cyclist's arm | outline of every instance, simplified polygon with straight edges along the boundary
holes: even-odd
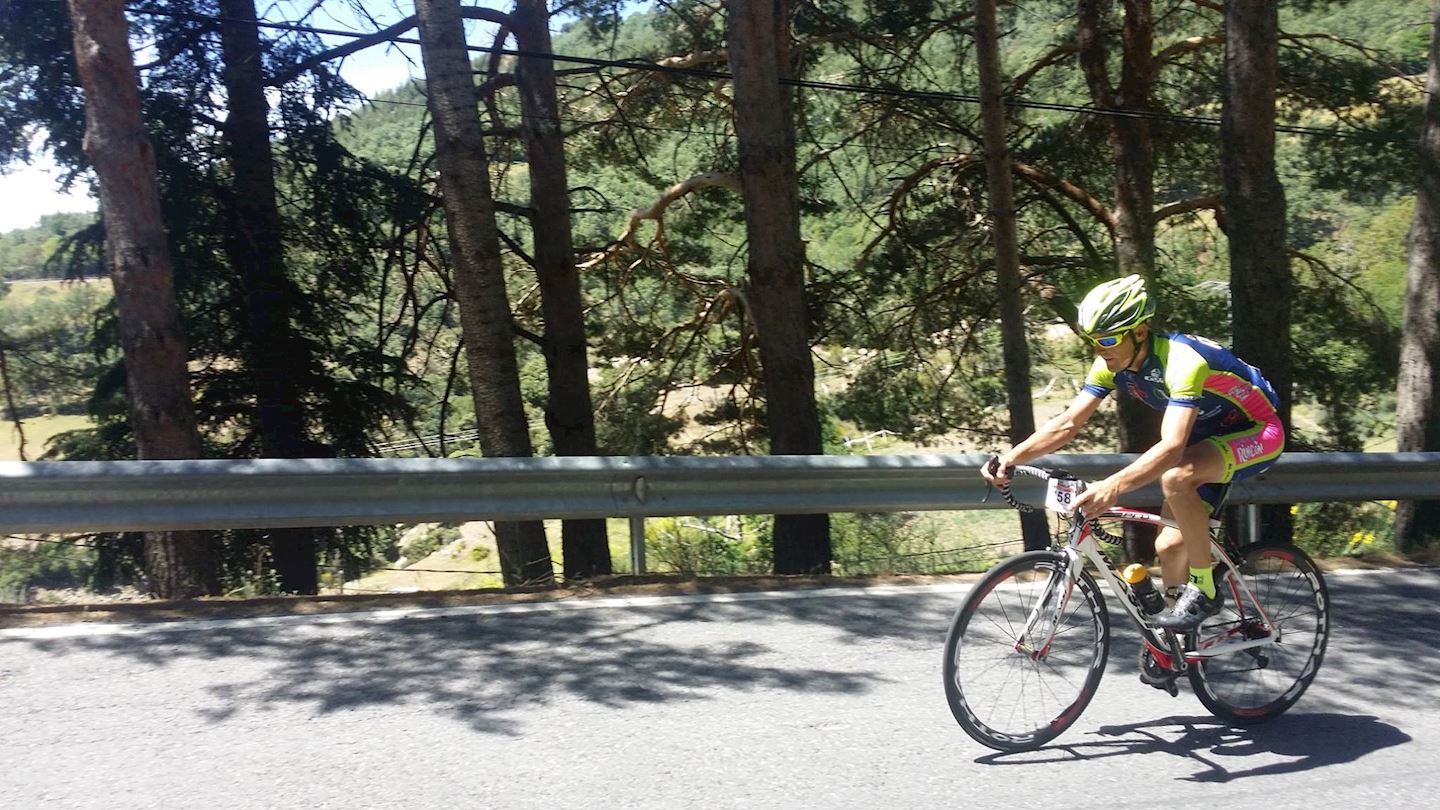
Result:
[[[1103,399],[1088,391],[1081,391],[1065,411],[1049,420],[1036,430],[1031,436],[1000,456],[1000,463],[1005,467],[1024,463],[1064,446],[1074,438],[1093,415]]]
[[[1115,496],[1141,487],[1157,479],[1164,472],[1180,462],[1198,416],[1198,408],[1190,406],[1171,404],[1165,409],[1162,420],[1160,440],[1133,462],[1113,475],[1097,483],[1096,487],[1113,487]]]

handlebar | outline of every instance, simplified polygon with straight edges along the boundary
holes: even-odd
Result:
[[[1084,482],[1066,471],[1058,469],[1048,469],[1024,464],[1012,465],[1007,468],[1012,479],[1017,475],[1022,475],[1046,481],[1056,478],[1079,481],[1083,488]],[[1009,482],[997,486],[1006,502],[1016,509],[1023,512],[1030,512],[1035,510],[1034,506],[1016,500],[1011,493]],[[998,462],[998,455],[986,462],[986,466],[993,472]]]
[[[1060,469],[1051,469],[1021,464],[1008,467],[1012,481],[1016,475],[1028,476],[1043,481],[1054,479],[1060,479],[1078,482],[1080,491],[1084,490],[1085,482],[1066,470]],[[1118,544],[1124,540],[1122,536],[1108,532],[1101,527],[1095,518],[1088,518],[1076,511],[1077,518],[1088,524],[1090,531],[1103,541],[1112,544]],[[1010,482],[997,487],[1008,504],[1022,512],[1034,512],[1036,507],[1016,500],[1011,493]],[[998,459],[998,455],[985,463],[993,471]]]

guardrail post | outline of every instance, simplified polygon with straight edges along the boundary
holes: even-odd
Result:
[[[629,520],[631,549],[631,560],[632,574],[638,575],[646,573],[644,516],[631,516]]]
[[[1245,531],[1248,543],[1252,545],[1260,542],[1261,527],[1260,510],[1260,506],[1255,503],[1251,503],[1246,506],[1245,514],[1246,518],[1246,524]]]

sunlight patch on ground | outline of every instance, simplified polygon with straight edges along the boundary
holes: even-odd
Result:
[[[22,421],[24,433],[24,450],[28,460],[35,461],[45,450],[47,441],[52,437],[63,432],[90,427],[91,423],[88,417],[81,415],[53,415],[29,418]],[[20,435],[13,422],[6,421],[0,424],[0,460],[21,461]]]

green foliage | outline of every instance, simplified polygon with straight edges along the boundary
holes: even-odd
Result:
[[[669,452],[670,441],[683,425],[684,421],[660,408],[661,392],[666,382],[659,374],[634,374],[627,364],[618,368],[602,369],[596,388],[596,424],[597,444],[601,453],[620,456],[641,455],[664,455]]]
[[[1331,450],[1361,451],[1366,440],[1393,430],[1395,380],[1398,373],[1399,331],[1353,282],[1323,265],[1309,265],[1297,268],[1297,293],[1292,311],[1292,340],[1297,402],[1315,402],[1324,412],[1324,436],[1303,436],[1297,446]]]
[[[57,213],[41,216],[37,227],[13,230],[0,235],[0,281],[23,279],[56,279],[76,276],[95,277],[102,275],[102,268],[95,262],[72,270],[57,260],[67,240],[97,222],[94,214]]]
[[[374,317],[397,240],[406,236],[395,224],[424,209],[425,198],[416,185],[346,151],[333,137],[333,114],[358,97],[324,65],[307,72],[276,92],[271,120],[287,276],[264,304],[288,315],[277,331],[257,335],[247,308],[256,305],[245,285],[254,268],[232,265],[236,204],[226,142],[214,136],[214,122],[227,119],[219,52],[190,45],[203,35],[204,18],[141,15],[131,21],[133,35],[167,56],[145,69],[142,104],[155,150],[162,208],[191,362],[194,399],[207,454],[230,457],[257,456],[265,443],[256,407],[258,391],[289,387],[300,404],[303,436],[285,437],[291,451],[310,456],[367,456],[380,425],[409,416],[400,389],[409,382],[410,372],[379,333]],[[78,110],[79,84],[65,65],[74,65],[63,3],[22,3],[16,15],[0,15],[0,82],[28,81],[0,106],[0,120],[45,128],[58,161],[75,169],[83,166]],[[112,307],[91,325],[62,330],[69,345],[90,343],[92,392],[86,404],[97,427],[55,441],[49,455],[62,458],[130,458],[135,453],[129,432],[125,373],[118,357],[118,328]],[[218,533],[228,583],[242,588],[266,581],[265,542],[260,532]],[[346,566],[368,564],[387,543],[383,530],[351,528],[318,535]],[[321,47],[313,37],[289,35],[266,44],[267,73],[274,76]],[[99,229],[87,229],[50,251],[70,263],[98,264],[102,249]],[[135,559],[133,544],[116,540],[114,559]],[[43,17],[42,6],[56,13],[25,28],[11,26],[22,17]],[[131,577],[133,570],[117,561],[104,576]],[[187,9],[213,15],[213,5],[181,3]],[[256,349],[262,338],[272,342],[262,364]]]
[[[81,85],[71,50],[73,38],[66,4],[49,2],[7,2],[0,16],[0,166],[29,161],[30,138],[37,121],[43,121],[44,146],[53,151],[59,165],[84,166],[82,144],[85,121]]]
[[[1352,220],[1345,223],[1327,246],[1336,265],[1346,271],[1355,286],[1382,311],[1391,326],[1398,329],[1403,323],[1408,234],[1414,217],[1415,199],[1413,195],[1405,195],[1376,210],[1369,220]]]
[[[1395,61],[1405,73],[1423,72],[1429,43],[1429,19],[1430,3],[1426,0],[1310,0],[1306,2],[1281,3],[1280,20],[1282,30],[1295,32],[1306,31],[1326,32],[1340,38],[1364,44],[1369,49]],[[1343,44],[1319,42],[1314,46],[1336,52],[1346,50]]]
[[[1290,510],[1295,517],[1295,536],[1299,545],[1307,551],[1318,556],[1361,556],[1393,552],[1394,501],[1379,502],[1343,503],[1310,503],[1293,506]]]
[[[436,523],[427,525],[423,531],[413,533],[400,549],[406,559],[412,563],[425,558],[460,538],[460,525],[455,523]]]
[[[656,518],[646,521],[646,550],[655,570],[676,572],[686,576],[768,573],[770,568],[768,533],[771,522],[770,517],[754,516],[719,518]]]
[[[944,556],[938,546],[938,533],[933,524],[918,521],[913,514],[840,513],[831,516],[831,537],[835,572],[842,575],[934,572]]]
[[[25,602],[30,589],[38,587],[55,588],[79,587],[86,582],[95,563],[95,554],[90,550],[77,544],[51,541],[42,541],[16,546],[0,546],[0,602]]]
[[[821,357],[827,449],[841,450],[841,423],[922,443],[956,433],[990,442],[1006,425],[988,214],[975,105],[951,98],[796,89],[797,128],[811,336]],[[294,319],[286,373],[303,393],[308,438],[318,455],[374,455],[384,437],[413,454],[479,454],[450,283],[445,223],[437,211],[423,88],[397,87],[355,112],[339,113],[355,96],[323,67],[277,92],[273,119]],[[1279,146],[1291,245],[1305,252],[1294,304],[1297,400],[1321,414],[1321,431],[1301,438],[1317,448],[1358,449],[1385,431],[1390,418],[1419,93],[1402,78],[1423,68],[1428,32],[1425,0],[1285,3],[1281,102],[1286,122],[1363,129],[1379,140],[1282,135]],[[582,271],[599,445],[605,453],[764,452],[764,395],[746,302],[743,203],[734,191],[716,187],[680,198],[629,245]],[[222,119],[217,58],[202,49],[174,48],[175,56],[145,72],[145,110],[156,149],[207,454],[244,457],[260,452],[253,401],[259,381],[242,352],[245,297],[225,256],[230,179],[212,123]],[[591,260],[675,182],[738,168],[728,90],[709,77],[611,69],[565,76],[562,103],[578,249]],[[824,0],[797,6],[796,76],[973,94],[968,4],[937,0]],[[30,298],[18,308],[18,284],[0,307],[0,333],[25,339],[18,374],[25,412],[86,406],[98,425],[55,443],[53,458],[132,458],[115,319],[102,302]],[[1107,227],[1051,186],[1020,180],[1016,199],[1035,383],[1063,383],[1085,365],[1083,345],[1039,337],[1085,289],[1114,272]],[[82,119],[63,4],[25,2],[0,21],[0,164],[22,158],[22,134],[42,125],[61,163],[79,168]],[[700,0],[683,0],[634,11],[625,3],[585,0],[554,44],[558,53],[650,60],[723,48],[723,18]],[[1213,215],[1198,212],[1159,225],[1157,275],[1165,328],[1228,337],[1228,248]],[[1111,205],[1113,176],[1107,120],[1067,110],[1010,109],[1012,156]],[[676,571],[715,573],[766,570],[768,523],[751,519],[650,521],[657,562]],[[0,235],[0,279],[59,275],[67,265],[99,269],[99,234],[84,215],[55,215],[34,228]],[[499,130],[490,140],[518,326],[535,333],[544,328],[524,255],[534,248],[522,211],[530,196],[518,141]],[[906,555],[939,551],[929,530],[901,516],[836,516],[832,524],[838,564],[849,570],[907,570]],[[1156,200],[1175,203],[1218,191],[1218,137],[1205,126],[1155,121]],[[1002,9],[1004,71],[1013,78],[1074,35],[1073,1],[1039,0]],[[1218,116],[1220,48],[1178,48],[1161,70],[1151,107],[1159,113]],[[260,533],[219,533],[230,587],[263,590],[271,577]],[[1156,50],[1218,33],[1219,13],[1192,3],[1157,2]],[[1030,101],[1088,105],[1088,87],[1071,57],[1039,70],[1018,94]],[[353,529],[332,535],[326,554],[358,570],[396,553],[393,534]],[[522,384],[537,449],[547,452],[545,362],[533,345],[521,341]],[[101,552],[95,582],[134,579],[140,558],[136,537],[118,537]],[[188,21],[137,16],[137,35],[160,49],[204,35]],[[1113,408],[1103,410],[1076,449],[1105,449],[1115,434]],[[271,74],[314,49],[303,37],[268,53]],[[513,90],[496,94],[502,124],[518,124]],[[1361,524],[1327,514],[1336,546]]]
[[[986,412],[1004,407],[1005,397],[1003,382],[993,366],[983,371],[966,368],[968,358],[937,353],[934,364],[921,367],[911,366],[907,357],[874,355],[851,364],[853,377],[848,386],[833,397],[836,415],[867,431],[888,430],[917,441],[941,435],[959,425],[975,428],[991,422]]]
[[[98,312],[110,295],[109,283],[71,283],[55,281],[15,285],[9,295],[0,296],[0,350],[5,350],[12,397],[20,419],[42,414],[79,413],[103,364],[89,349],[88,337]]]

